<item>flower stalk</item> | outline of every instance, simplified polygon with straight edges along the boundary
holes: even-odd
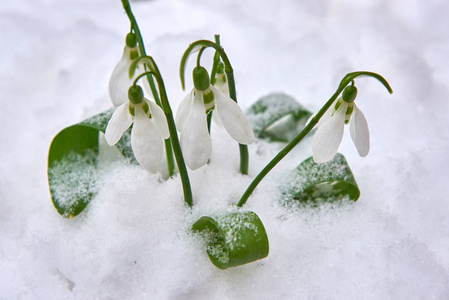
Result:
[[[193,207],[193,200],[191,188],[187,170],[181,150],[172,111],[170,106],[162,77],[158,68],[152,57],[146,55],[141,35],[136,21],[130,7],[128,0],[122,0],[122,3],[125,10],[131,23],[131,27],[135,31],[137,40],[141,51],[142,56],[133,62],[130,72],[134,72],[135,68],[139,62],[143,61],[150,70],[147,76],[149,83],[157,104],[161,106],[165,115],[170,135],[170,138],[165,140],[165,144],[167,152],[167,159],[170,171],[170,175],[174,175],[174,170],[173,151],[176,160],[182,183],[184,196],[184,200],[189,207]],[[160,101],[157,92],[152,76],[154,76],[158,84],[160,95]]]
[[[251,183],[245,191],[237,205],[238,207],[242,207],[247,201],[249,197],[261,181],[295,146],[299,144],[308,133],[313,129],[320,119],[332,105],[343,90],[350,83],[357,77],[362,76],[369,76],[377,79],[386,87],[390,94],[393,92],[387,81],[381,76],[375,73],[362,71],[360,72],[353,72],[346,75],[342,80],[336,91],[332,96],[319,111],[310,121],[306,127],[270,161]]]
[[[142,56],[146,56],[146,53],[139,27],[130,7],[129,0],[121,0],[124,9],[130,21],[131,25],[131,30],[134,31],[137,42],[140,52]],[[175,168],[173,155],[173,151],[170,139],[171,138],[164,140],[166,153],[168,172],[170,177],[174,175],[174,170]],[[156,103],[162,108],[162,104],[152,76],[148,74],[147,77],[150,87],[152,93]]]

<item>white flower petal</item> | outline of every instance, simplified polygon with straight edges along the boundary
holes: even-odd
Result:
[[[222,123],[218,113],[217,111],[213,111],[209,113],[212,113],[212,120],[217,126],[222,127],[223,127],[223,123]]]
[[[132,117],[129,112],[129,105],[128,101],[119,106],[114,112],[106,128],[105,133],[105,138],[108,144],[112,146],[116,144],[120,139],[124,132],[130,127],[133,122]]]
[[[194,91],[192,88],[192,91],[186,95],[184,99],[181,102],[178,108],[177,113],[175,119],[176,126],[178,131],[181,132],[184,126],[186,120],[191,109],[193,100],[194,98]]]
[[[180,143],[185,161],[189,168],[193,170],[200,168],[206,164],[211,155],[212,149],[211,139],[207,127],[207,120],[201,92],[197,92],[194,99],[189,113],[185,121],[181,134]]]
[[[319,127],[314,136],[311,143],[313,152],[313,158],[316,163],[322,163],[326,162],[330,160],[334,157],[337,152],[343,136],[344,130],[344,125],[347,103],[343,102],[331,118],[327,120],[324,124]]]
[[[365,158],[369,152],[370,147],[369,130],[367,122],[364,114],[360,111],[356,105],[354,105],[354,110],[350,126],[350,133],[353,141],[357,149],[360,156]]]
[[[221,121],[226,130],[232,138],[241,144],[249,144],[255,141],[255,137],[253,131],[249,122],[247,118],[236,102],[234,101],[228,96],[222,93],[212,86],[209,87],[214,93],[216,106],[216,110],[218,113]]]
[[[164,139],[168,139],[170,136],[166,118],[164,112],[161,107],[154,102],[147,100],[148,104],[149,102],[150,109],[153,119],[154,122],[158,128],[161,134]]]
[[[148,118],[141,107],[136,107],[135,112],[134,124],[131,135],[131,145],[136,159],[143,168],[152,173],[157,173],[163,154],[163,139],[157,127],[153,121]]]
[[[316,124],[314,128],[317,128],[322,125],[328,120],[330,119],[332,115],[335,111],[335,102],[336,104],[335,100],[334,102],[330,107],[323,115],[319,120],[317,124]],[[306,126],[309,124],[312,119],[316,116],[319,111],[310,116],[305,125]]]
[[[225,74],[223,73],[219,74],[217,74],[215,79],[216,79],[214,86],[220,91],[226,95],[230,96],[229,95],[229,87],[226,79],[227,79]]]
[[[131,63],[130,54],[132,48],[125,47],[122,58],[116,66],[113,71],[109,83],[109,94],[112,102],[114,106],[118,106],[128,101],[128,89],[133,83],[134,78],[129,78],[128,74]]]

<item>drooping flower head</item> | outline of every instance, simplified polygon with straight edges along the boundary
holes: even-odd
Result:
[[[115,67],[111,75],[109,83],[109,94],[112,102],[114,106],[118,106],[126,102],[128,98],[128,88],[132,85],[135,78],[129,78],[129,68],[133,60],[137,59],[139,55],[136,36],[132,33],[128,33],[126,37],[126,45],[125,45],[122,57],[118,63]]]
[[[107,126],[105,133],[105,137],[108,144],[112,146],[118,142],[125,131],[132,125],[131,140],[131,145],[136,159],[142,167],[152,173],[157,173],[163,156],[164,148],[164,139],[169,138],[169,132],[165,116],[163,111],[156,103],[144,98],[141,86],[130,86],[128,94],[130,99],[119,106],[113,114]]]
[[[111,75],[109,83],[109,94],[112,102],[114,106],[118,106],[126,102],[128,98],[128,91],[129,87],[133,85],[133,83],[140,71],[144,71],[141,65],[137,66],[133,76],[131,78],[129,75],[129,70],[132,63],[140,56],[140,52],[137,41],[135,33],[128,33],[126,37],[126,45],[125,45],[122,57],[118,63],[115,67]],[[143,79],[142,83],[146,91],[149,92],[150,90],[149,84],[147,80]]]
[[[230,96],[229,95],[229,87],[227,83],[227,79],[226,75],[224,71],[224,66],[223,62],[219,62],[217,66],[214,85],[217,89],[226,95]]]
[[[226,95],[210,84],[207,70],[202,67],[196,67],[193,72],[194,86],[192,90],[184,99],[180,104],[176,117],[177,128],[180,133],[180,143],[186,163],[190,169],[194,170],[206,164],[211,155],[212,148],[210,135],[208,131],[207,120],[207,114],[213,111],[217,112],[224,127],[232,138],[241,144],[249,144],[255,141],[254,134],[248,120],[236,102]]]
[[[344,125],[350,123],[350,134],[360,156],[365,157],[369,152],[370,145],[369,138],[369,131],[367,122],[364,115],[356,105],[354,101],[357,94],[357,88],[352,85],[345,88],[341,97],[337,101],[323,116],[317,124],[318,128],[312,140],[313,159],[317,163],[323,163],[332,159],[336,154],[341,143],[344,131]]]

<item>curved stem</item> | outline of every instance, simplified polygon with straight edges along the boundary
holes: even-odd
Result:
[[[151,70],[150,74],[147,75],[150,83],[153,83],[152,91],[156,91],[156,95],[158,95],[151,74],[153,74],[157,81],[161,96],[160,102],[158,103],[162,108],[165,114],[170,135],[170,139],[165,140],[165,142],[167,153],[167,161],[168,159],[168,153],[171,153],[172,159],[173,162],[173,152],[174,152],[180,175],[182,183],[184,196],[184,200],[189,207],[193,207],[193,200],[191,188],[187,170],[182,154],[177,133],[176,127],[162,77],[158,68],[152,57],[146,56],[145,51],[139,29],[130,8],[128,0],[122,0],[122,3],[125,10],[135,31],[141,50],[144,60],[148,60],[149,64],[148,65]],[[173,164],[173,170],[174,168],[174,162]]]
[[[216,73],[218,64],[220,60],[220,56],[218,51],[215,51],[211,73],[211,84],[214,85],[216,81]],[[220,45],[220,37],[217,33],[215,36],[215,43],[218,45]]]
[[[337,90],[303,130],[283,149],[274,157],[256,177],[247,188],[237,205],[239,207],[243,206],[257,186],[268,173],[300,142],[301,142],[306,135],[310,132],[324,114],[331,106],[346,86],[358,76],[369,76],[378,79],[387,89],[391,93],[393,92],[387,81],[381,76],[375,73],[361,71],[363,72],[354,72],[346,75],[341,82]]]
[[[219,53],[216,51],[214,55],[214,58],[211,73],[210,78],[210,82],[213,86],[215,82],[216,71],[219,61]],[[211,110],[207,117],[207,122],[209,134],[210,135],[213,110]],[[220,44],[219,35],[215,35],[215,41],[219,46]],[[202,50],[204,49],[206,48],[202,48]]]
[[[146,52],[140,31],[136,20],[133,14],[128,0],[121,0],[126,13],[129,19],[131,24],[131,28],[132,28],[136,36],[141,54],[142,56],[146,56]],[[165,141],[165,146],[167,162],[168,171],[170,177],[174,175],[174,166],[173,151],[171,147],[170,138]],[[158,92],[155,86],[152,76],[148,74],[147,77],[150,87],[152,93],[156,103],[162,107]]]
[[[204,47],[202,47],[199,52],[197,58],[197,67],[201,67],[200,60],[203,53],[206,48]]]
[[[171,141],[175,155],[176,160],[181,178],[183,189],[184,195],[184,199],[188,206],[191,207],[193,206],[193,201],[191,188],[187,170],[185,162],[183,158],[176,127],[173,116],[172,111],[170,107],[163,80],[159,70],[157,66],[152,57],[148,57],[154,69],[153,71],[156,73],[156,79],[158,83],[159,89],[161,93],[162,106],[165,113],[168,125],[171,138]]]
[[[148,71],[146,72],[145,72],[141,74],[136,77],[133,83],[134,87],[136,85],[138,80],[143,77],[149,75],[154,75],[156,74],[152,71]]]

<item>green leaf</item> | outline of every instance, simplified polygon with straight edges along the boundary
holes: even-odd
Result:
[[[306,121],[313,114],[306,109],[292,97],[283,93],[272,93],[261,98],[248,109],[246,113],[254,132],[257,137],[262,138],[266,138],[271,141],[290,142],[305,126]]]
[[[353,201],[357,201],[360,195],[360,191],[350,168],[343,154],[337,153],[333,159],[326,163],[316,164],[311,157],[302,162],[295,170],[288,175],[287,182],[285,189],[285,193],[290,199],[294,199],[309,204],[316,205],[348,199]]]
[[[97,172],[96,167],[98,159],[99,147],[99,132],[104,132],[115,108],[112,109],[96,115],[82,122],[66,128],[59,132],[53,140],[50,146],[48,158],[48,178],[51,196],[54,206],[61,215],[68,218],[74,217],[83,211],[96,192],[96,182]],[[135,163],[135,159],[130,144],[130,128],[123,136],[116,146],[122,153],[126,157]]]
[[[268,238],[264,227],[258,216],[253,212],[240,212],[228,213],[224,215],[211,217],[205,216],[201,217],[198,221],[193,224],[192,231],[199,231],[206,241],[207,246],[206,250],[211,261],[215,266],[221,269],[226,269],[230,267],[246,264],[266,257],[269,252],[269,247]]]

